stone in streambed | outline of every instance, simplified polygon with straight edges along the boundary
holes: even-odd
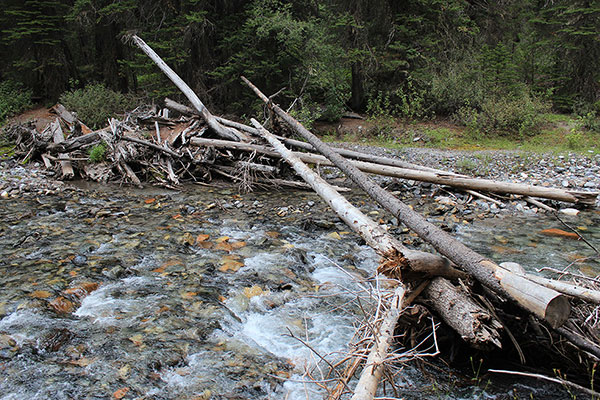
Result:
[[[562,213],[566,215],[572,216],[576,216],[578,215],[580,211],[576,209],[572,208],[567,208],[559,210]]]

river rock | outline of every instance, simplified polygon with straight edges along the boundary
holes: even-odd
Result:
[[[572,208],[565,208],[558,210],[565,215],[576,216],[578,215],[580,211],[576,209]]]
[[[456,204],[456,202],[449,197],[445,196],[439,196],[435,198],[435,201],[442,205],[455,206]]]

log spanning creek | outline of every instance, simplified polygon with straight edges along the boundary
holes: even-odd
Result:
[[[60,196],[0,199],[0,399],[321,399],[325,392],[315,382],[328,381],[318,371],[328,369],[315,352],[333,364],[345,357],[356,326],[363,318],[363,306],[354,301],[362,279],[374,273],[379,258],[311,192],[287,191],[259,192],[241,195],[231,188],[194,186],[180,193],[155,189],[137,190],[97,187],[83,191],[66,191]],[[429,199],[412,205],[434,223],[446,225],[459,240],[499,262],[512,260],[530,268],[564,268],[578,258],[594,255],[592,250],[581,241],[543,235],[540,230],[564,227],[553,216],[525,214],[478,218],[476,206],[469,219]],[[447,369],[431,359],[422,366],[406,365],[396,374],[396,397],[410,399],[449,398],[473,399],[568,398],[569,392],[558,385],[545,384],[530,379],[484,375],[476,365],[469,371]],[[366,213],[386,224],[406,245],[419,245],[419,240],[357,191],[346,196]],[[596,244],[600,240],[600,213],[585,210],[575,217],[563,217]],[[570,270],[587,275],[599,275],[600,265],[594,260],[572,266]]]

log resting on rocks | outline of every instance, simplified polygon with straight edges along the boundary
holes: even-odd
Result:
[[[58,159],[66,159],[59,162],[60,163],[63,179],[73,179],[74,175],[74,171],[72,165],[70,161],[66,160],[67,155],[63,153],[60,153]],[[61,127],[59,118],[56,118],[54,122],[52,122],[51,127],[53,134],[53,142],[59,145],[65,141],[64,135],[63,131]]]
[[[529,312],[545,320],[553,327],[561,326],[568,318],[570,311],[570,303],[565,296],[553,290],[541,286],[514,274],[474,251],[469,248],[442,230],[428,222],[424,218],[398,199],[375,183],[357,168],[339,155],[278,106],[274,104],[248,80],[242,76],[243,81],[280,117],[305,139],[329,159],[358,185],[380,204],[389,211],[424,240],[433,245],[436,250],[466,271],[481,283],[503,297],[511,299]]]

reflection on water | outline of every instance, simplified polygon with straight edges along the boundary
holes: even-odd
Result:
[[[306,368],[313,368],[318,358],[298,338],[334,362],[343,358],[361,311],[353,300],[358,287],[351,278],[372,275],[378,259],[327,210],[319,205],[316,196],[305,192],[261,193],[239,196],[230,189],[200,189],[182,193],[106,189],[100,193],[66,193],[61,197],[2,200],[0,211],[0,399],[65,399],[142,398],[146,399],[271,398],[306,399],[323,397],[319,387],[304,383]],[[500,261],[519,261],[526,265],[559,267],[576,255],[591,254],[580,242],[569,242],[568,251],[560,240],[541,236],[535,232],[556,223],[544,218],[527,221],[528,230],[516,228],[514,219],[481,222],[458,229],[460,239]],[[429,398],[420,390],[432,382],[408,366],[399,378],[399,389],[406,398]],[[453,398],[502,398],[509,389],[483,391],[474,387],[439,394]],[[586,213],[571,222],[586,228],[591,240],[598,240],[598,214]],[[544,390],[538,385],[518,392]]]

